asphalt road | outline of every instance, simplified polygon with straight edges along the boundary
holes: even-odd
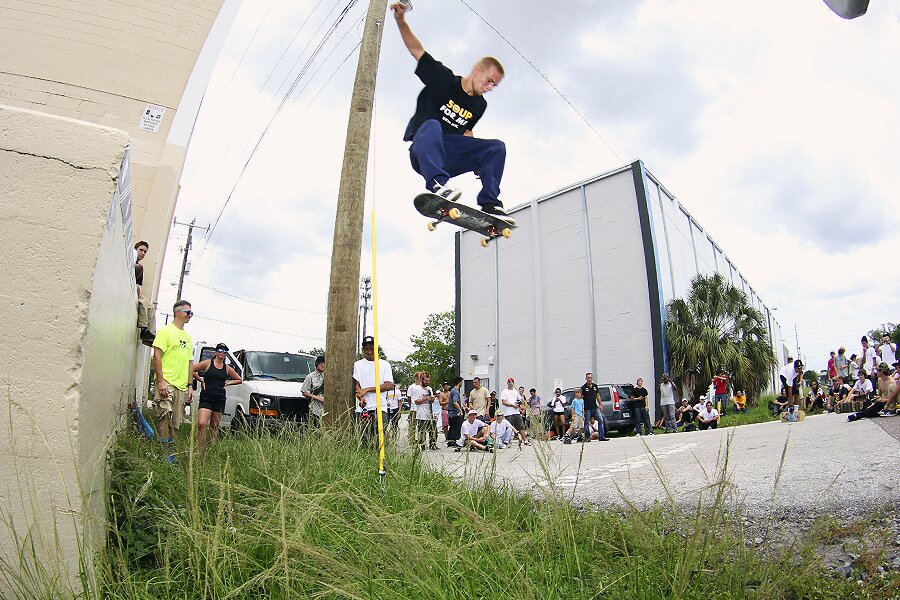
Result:
[[[560,442],[537,442],[531,447],[503,449],[493,454],[478,452],[455,453],[445,448],[425,453],[428,461],[451,475],[469,480],[481,479],[493,473],[498,480],[533,494],[556,493],[577,502],[607,506],[630,502],[641,508],[672,498],[680,505],[695,506],[700,493],[708,497],[717,491],[727,453],[726,488],[730,504],[752,513],[778,509],[827,511],[832,508],[865,507],[900,502],[900,440],[900,416],[848,423],[845,415],[827,414],[810,417],[799,423],[771,422],[723,429],[642,437],[617,438],[612,441],[565,445]]]

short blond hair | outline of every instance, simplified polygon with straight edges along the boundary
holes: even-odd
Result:
[[[495,68],[499,72],[501,76],[505,76],[505,72],[503,66],[497,58],[490,56],[485,56],[476,63],[475,67],[479,67],[483,70],[486,70],[491,67]]]

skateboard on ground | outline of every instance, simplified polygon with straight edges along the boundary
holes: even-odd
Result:
[[[425,192],[416,196],[414,200],[414,206],[421,214],[436,220],[428,222],[428,230],[433,231],[438,224],[445,221],[486,236],[481,241],[481,246],[486,247],[490,242],[499,237],[509,238],[512,234],[512,230],[515,226],[496,216],[488,214],[470,206],[447,200],[434,194]]]
[[[795,410],[796,416],[796,420],[791,422],[800,422],[804,420],[806,415],[805,411],[797,409]],[[789,422],[788,416],[788,412],[786,411],[781,413],[780,418],[781,422]]]

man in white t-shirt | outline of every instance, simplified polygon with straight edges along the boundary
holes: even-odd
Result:
[[[881,362],[885,363],[891,367],[896,361],[896,344],[894,344],[889,335],[884,335],[880,343],[878,350],[880,354]]]
[[[514,429],[510,423],[501,412],[497,414],[494,421],[490,426],[490,438],[494,446],[501,449],[507,448],[511,442]]]
[[[355,416],[362,435],[364,439],[372,440],[377,431],[377,415],[375,411],[379,408],[376,401],[375,358],[374,337],[365,335],[362,342],[362,350],[364,358],[354,362],[353,372],[356,400]],[[378,359],[381,399],[381,409],[384,417],[388,407],[387,392],[394,389],[392,370],[389,361]]]
[[[479,450],[492,451],[488,443],[489,433],[487,424],[477,418],[477,412],[473,409],[468,411],[467,416],[461,427],[461,437],[459,441],[460,448],[455,449],[458,453],[463,447],[475,448]]]
[[[861,366],[874,382],[876,375],[878,360],[878,356],[874,347],[869,342],[867,336],[863,336],[861,339],[862,351],[861,358],[862,362]]]
[[[521,444],[531,445],[525,434],[525,426],[520,411],[520,399],[518,391],[515,388],[515,382],[514,378],[510,377],[507,382],[507,389],[501,391],[499,401],[500,412],[505,416],[509,423],[515,430]]]
[[[661,377],[660,390],[660,404],[663,415],[665,432],[677,432],[675,412],[675,387],[670,378],[668,373],[663,373]]]
[[[794,361],[792,357],[788,357],[788,363],[782,368],[781,375],[781,379],[783,387],[787,392],[788,404],[788,412],[792,413],[799,399],[799,384],[803,367],[803,363],[799,360]]]
[[[713,429],[717,429],[719,418],[719,414],[718,409],[714,408],[711,401],[707,401],[705,406],[698,415],[698,426],[700,430]]]
[[[416,445],[421,450],[426,450],[426,438],[428,438],[428,449],[437,450],[437,433],[434,406],[435,396],[429,385],[430,375],[424,371],[415,373],[415,383],[408,388],[407,394],[410,401],[411,409],[415,411]]]

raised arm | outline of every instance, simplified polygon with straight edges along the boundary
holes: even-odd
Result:
[[[405,19],[405,14],[407,10],[406,6],[400,2],[396,2],[389,7],[394,13],[395,20],[402,39],[410,54],[418,61],[426,51],[419,40],[412,31]]]

